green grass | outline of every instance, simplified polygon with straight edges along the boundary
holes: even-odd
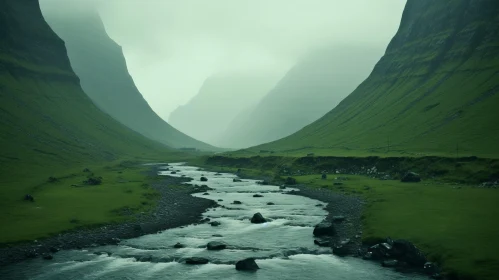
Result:
[[[495,222],[499,214],[499,208],[496,204],[499,200],[499,194],[497,190],[475,188],[464,186],[440,184],[433,182],[411,183],[402,183],[398,181],[383,181],[361,176],[338,175],[350,179],[341,186],[332,186],[331,175],[327,181],[322,180],[319,175],[296,176],[297,181],[306,185],[319,188],[326,188],[347,194],[359,195],[365,199],[367,203],[363,218],[364,226],[363,239],[368,241],[387,237],[408,239],[424,250],[431,260],[442,262],[445,270],[454,271],[461,275],[467,275],[472,276],[476,279],[496,279],[499,274],[499,261],[496,254],[499,249],[499,225]]]
[[[83,167],[68,173],[53,175],[59,180],[55,182],[48,182],[48,177],[42,178],[27,189],[22,181],[16,184],[8,185],[12,195],[2,203],[0,221],[2,228],[0,232],[0,244],[27,241],[47,237],[57,233],[81,227],[87,227],[118,222],[131,218],[127,216],[123,216],[121,210],[128,207],[133,213],[148,211],[156,204],[157,193],[148,185],[157,178],[145,175],[146,168],[134,163],[123,162],[106,166],[89,166],[91,173],[83,172]],[[82,183],[88,176],[103,177],[102,185],[90,186]],[[24,201],[23,196],[28,193],[35,197],[35,202]]]
[[[391,155],[419,156],[423,155],[446,156],[476,156],[486,158],[499,158],[499,113],[496,108],[499,104],[499,64],[498,37],[492,34],[498,19],[499,4],[490,2],[478,5],[476,10],[461,20],[459,15],[466,9],[465,1],[458,0],[451,3],[447,1],[438,4],[420,4],[421,10],[410,11],[406,14],[417,15],[410,19],[403,18],[401,27],[386,52],[369,77],[334,109],[318,120],[292,135],[276,141],[251,148],[243,153],[256,153],[260,150],[271,150],[276,154],[292,156],[298,152],[302,154],[313,152],[319,155],[349,156],[382,155],[387,152]],[[461,40],[466,34],[475,34],[472,40]],[[487,37],[492,39],[486,40],[478,36],[483,33]],[[452,41],[454,34],[459,38]],[[441,43],[449,40],[449,44]]]

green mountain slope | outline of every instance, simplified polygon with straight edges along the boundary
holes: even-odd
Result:
[[[1,204],[20,200],[25,190],[33,188],[33,182],[44,181],[58,171],[70,172],[71,168],[111,161],[115,159],[172,155],[170,150],[160,143],[150,140],[127,128],[99,110],[82,90],[78,78],[72,70],[69,62],[64,44],[44,21],[37,1],[0,0],[0,168],[0,190]]]
[[[43,10],[46,20],[57,34],[65,41],[72,68],[81,80],[81,85],[83,89],[99,108],[120,122],[132,129],[152,139],[176,148],[197,148],[203,150],[215,150],[215,148],[185,135],[168,124],[154,112],[138,90],[128,72],[126,62],[121,47],[108,36],[99,15],[95,11],[85,10],[78,14],[72,13],[67,14],[61,13],[66,5],[62,2],[56,7],[61,10],[55,11],[51,9]]]
[[[192,98],[187,104],[179,107],[170,114],[169,121],[173,126],[193,137],[221,147],[231,147],[230,143],[225,142],[221,136],[226,129],[232,119],[236,117],[239,112],[255,104],[274,86],[278,79],[277,74],[261,72],[262,73],[235,73],[217,74],[205,80],[197,95]]]
[[[396,153],[443,155],[472,155],[484,157],[499,157],[499,93],[499,2],[494,0],[471,1],[465,0],[439,1],[423,0],[409,0],[405,8],[399,30],[390,43],[384,55],[368,78],[335,108],[319,120],[287,138],[256,148],[284,151],[314,151],[324,154],[339,154],[344,153],[367,154],[391,152]]]
[[[234,121],[223,135],[224,141],[221,145],[227,143],[238,148],[246,147],[276,140],[283,137],[288,136],[321,117],[335,106],[363,80],[367,77],[382,53],[382,49],[348,46],[334,46],[315,51],[297,63],[261,101],[250,111],[242,114]]]

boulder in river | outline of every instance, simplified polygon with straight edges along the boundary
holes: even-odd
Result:
[[[209,193],[203,193],[203,195],[209,195]]]
[[[242,182],[242,180],[240,179],[235,178],[234,177],[233,182]]]
[[[48,254],[47,255],[43,255],[43,257],[41,257],[45,260],[52,260],[53,258],[53,256]]]
[[[316,240],[318,239],[314,240],[314,244],[315,244],[321,247],[329,247],[331,243],[329,240]]]
[[[276,204],[272,202],[268,202],[267,205],[274,205]]]
[[[223,199],[219,199],[216,201],[221,201],[219,202],[223,201]]]
[[[177,243],[172,247],[174,248],[178,248],[176,249],[183,248],[186,246],[182,244],[178,242],[179,243]]]
[[[393,268],[398,266],[399,262],[396,260],[385,260],[382,262],[382,266],[384,267],[388,267]]]
[[[253,196],[253,197],[258,198],[262,197],[264,196],[260,194],[256,194],[254,195]]]
[[[169,174],[176,174],[176,171],[173,171]]]
[[[387,243],[391,243],[392,248],[390,251],[390,255],[396,259],[407,263],[411,265],[419,267],[423,267],[427,261],[424,255],[415,245],[410,242],[406,240],[396,240],[392,241],[388,238]]]
[[[313,232],[314,236],[334,236],[336,233],[336,231],[333,224],[329,223],[330,222],[323,221],[315,226]]]
[[[349,249],[345,246],[341,245],[338,245],[333,247],[333,254],[341,257],[346,256],[350,253]]]
[[[234,204],[238,204],[239,205],[243,203],[240,201],[235,200],[233,203]]]
[[[190,257],[185,259],[185,263],[188,264],[197,265],[202,264],[206,264],[210,261],[208,259],[199,257]]]
[[[200,181],[205,182],[209,180],[205,177],[203,175],[200,179]]]
[[[209,250],[221,250],[226,249],[227,245],[227,244],[224,243],[219,241],[212,241],[208,243],[206,247],[208,251]]]
[[[212,221],[214,222],[210,222],[209,224],[214,227],[222,225],[221,224],[221,223],[217,221]]]
[[[408,172],[402,177],[401,182],[420,182],[421,180],[421,179],[420,175],[414,172]]]
[[[267,222],[265,218],[263,217],[261,213],[255,213],[251,219],[251,223],[257,223],[255,224],[263,223]]]
[[[246,258],[248,259],[241,260],[237,262],[235,266],[236,270],[243,271],[255,271],[259,269],[258,265],[256,263],[254,258]]]

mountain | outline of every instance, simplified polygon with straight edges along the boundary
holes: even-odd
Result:
[[[63,41],[55,34],[44,20],[37,0],[0,0],[0,175],[2,205],[10,201],[18,201],[25,189],[29,189],[34,187],[30,180],[45,181],[53,172],[88,164],[103,163],[118,159],[155,156],[161,155],[166,156],[171,154],[172,150],[157,142],[148,139],[119,123],[97,108],[83,91],[78,78],[71,67]]]
[[[231,120],[233,120],[240,111],[252,106],[258,102],[275,84],[279,78],[275,73],[263,71],[259,73],[242,73],[238,72],[218,74],[207,78],[201,87],[197,95],[192,98],[187,104],[179,107],[171,113],[169,121],[172,125],[188,135],[207,142],[217,146],[223,147],[222,142],[221,135],[227,128]]]
[[[56,33],[65,41],[71,65],[75,73],[79,76],[82,88],[98,107],[123,124],[149,138],[175,148],[195,148],[203,150],[214,150],[215,148],[185,135],[168,124],[154,112],[138,90],[129,74],[122,48],[109,37],[99,16],[94,10],[86,9],[77,14],[73,12],[68,14],[63,13],[65,5],[71,5],[70,1],[65,4],[62,2],[57,6],[57,10],[49,9],[43,9],[46,20]]]
[[[255,148],[279,151],[314,151],[324,154],[339,154],[343,153],[372,154],[389,152],[398,153],[455,156],[471,155],[485,157],[499,157],[499,93],[499,2],[492,0],[475,1],[461,0],[448,1],[408,0],[398,31],[388,46],[386,52],[367,79],[335,108],[320,119],[287,138]]]
[[[220,145],[229,147],[242,148],[276,140],[289,135],[295,132],[319,118],[337,105],[339,101],[352,91],[361,81],[367,77],[382,53],[381,49],[351,46],[335,46],[320,49],[312,52],[297,63],[261,101],[252,109],[240,114],[232,123],[221,137]]]

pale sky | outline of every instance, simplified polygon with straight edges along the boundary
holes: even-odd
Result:
[[[274,71],[278,73],[284,73],[302,56],[313,49],[324,45],[339,44],[359,44],[386,47],[397,30],[406,1],[402,0],[136,0],[40,0],[41,5],[45,8],[60,1],[75,1],[74,11],[60,11],[65,13],[85,11],[80,4],[96,3],[109,35],[123,47],[129,71],[139,89],[154,110],[162,117],[167,120],[170,113],[177,107],[186,103],[195,95],[206,78],[219,72],[244,71]]]

